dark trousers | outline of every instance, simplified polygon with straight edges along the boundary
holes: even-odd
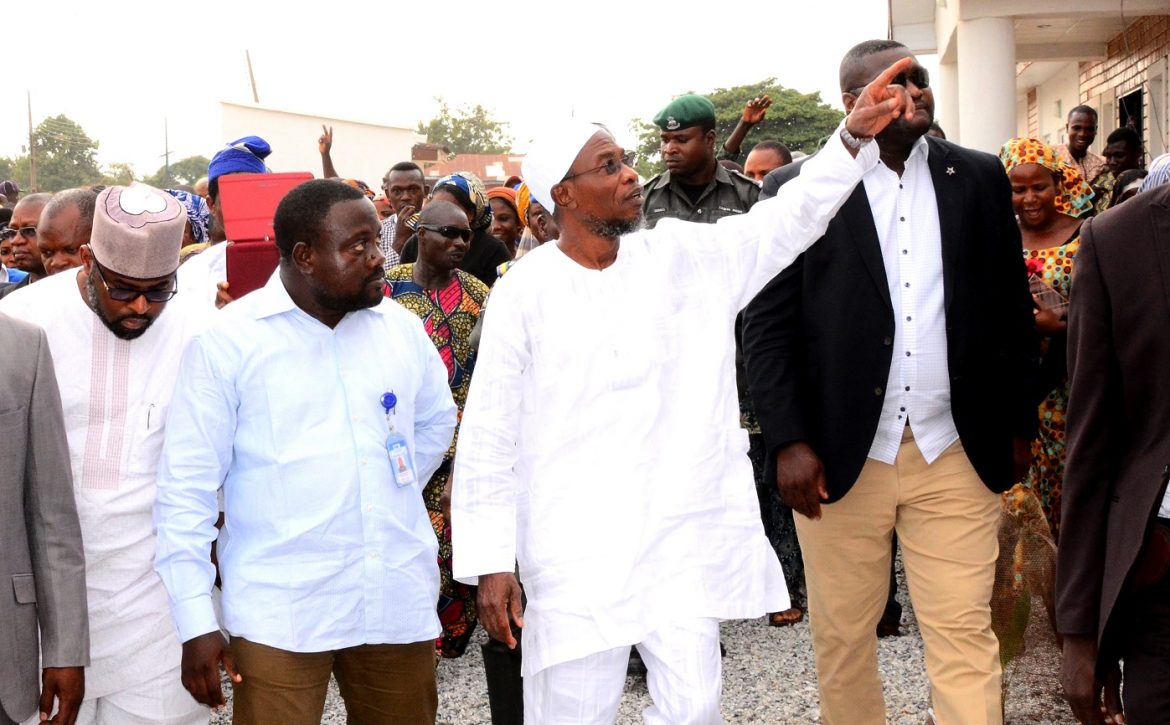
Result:
[[[505,643],[491,638],[482,645],[482,650],[488,693],[492,725],[523,725],[523,696],[521,670],[522,655],[520,641],[521,636],[520,631],[514,629],[514,635],[517,640],[517,647],[513,650],[509,649]]]
[[[1138,592],[1127,595],[1123,606],[1113,620],[1124,628],[1120,637],[1121,654],[1124,664],[1123,697],[1126,725],[1163,725],[1170,722],[1170,575],[1163,575],[1159,581]]]

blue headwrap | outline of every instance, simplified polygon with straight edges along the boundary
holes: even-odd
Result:
[[[437,180],[432,188],[432,194],[436,191],[443,190],[449,192],[460,201],[461,205],[475,212],[470,226],[475,230],[487,228],[491,223],[492,217],[491,208],[485,188],[481,180],[475,174],[460,171]]]
[[[228,173],[267,173],[268,170],[263,161],[271,152],[271,148],[267,142],[258,136],[246,136],[229,143],[215,155],[209,163],[208,174],[209,181]]]
[[[165,189],[166,193],[170,194],[182,204],[186,212],[195,243],[202,243],[207,241],[207,227],[210,211],[203,197],[180,190],[172,189]]]

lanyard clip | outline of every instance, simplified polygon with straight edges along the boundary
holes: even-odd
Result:
[[[387,415],[390,415],[395,409],[397,402],[397,396],[392,392],[387,392],[382,395],[380,399],[381,406],[383,407]]]

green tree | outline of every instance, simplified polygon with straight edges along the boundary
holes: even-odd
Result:
[[[120,185],[127,185],[133,182],[136,178],[136,174],[131,164],[126,162],[114,162],[108,164],[102,176],[101,183],[107,186]]]
[[[14,178],[15,163],[13,159],[6,157],[0,157],[0,181]]]
[[[428,143],[444,146],[454,153],[496,154],[509,153],[513,139],[507,132],[507,123],[495,120],[482,105],[468,106],[453,109],[440,97],[436,97],[440,107],[438,115],[425,124],[421,120],[418,124],[418,133],[426,135]]]
[[[154,174],[143,178],[143,182],[157,188],[172,188],[178,185],[192,186],[197,180],[207,175],[208,167],[210,161],[206,156],[197,155],[184,158],[170,165],[169,172],[165,164]]]
[[[36,191],[54,191],[99,183],[103,177],[95,157],[99,142],[92,140],[77,123],[62,114],[44,120],[34,129],[33,138],[36,158],[37,188],[33,189],[30,180],[30,161],[27,155],[16,158],[12,166],[13,175],[21,186]]]
[[[812,153],[816,151],[821,141],[832,132],[843,117],[843,113],[825,104],[818,92],[806,93],[780,86],[774,77],[755,84],[718,89],[706,95],[716,107],[716,152],[735,127],[746,103],[757,96],[767,95],[773,100],[764,120],[752,128],[743,146],[745,153],[760,141],[768,139],[782,141],[793,151]],[[629,126],[638,136],[637,150],[639,159],[636,169],[643,177],[648,178],[662,172],[665,168],[659,156],[660,128],[641,119],[634,119]]]

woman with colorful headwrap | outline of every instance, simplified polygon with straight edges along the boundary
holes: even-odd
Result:
[[[1032,444],[1032,464],[1020,485],[1032,491],[1039,499],[1055,540],[1059,532],[1060,497],[1065,461],[1065,414],[1068,392],[1065,353],[1066,315],[1075,255],[1079,246],[1079,228],[1084,218],[1092,213],[1094,193],[1076,168],[1063,162],[1051,147],[1033,139],[1013,138],[1002,147],[1000,157],[1010,180],[1013,202],[1021,232],[1024,258],[1029,274],[1036,306],[1036,326],[1043,339],[1041,345],[1042,371],[1035,395],[1039,403],[1039,432]]]
[[[492,212],[491,233],[505,244],[511,255],[515,257],[518,243],[525,225],[519,214],[516,199],[516,192],[512,189],[505,187],[495,187],[488,190],[487,193]]]
[[[511,255],[503,242],[490,234],[489,230],[492,220],[492,210],[484,185],[477,176],[468,172],[457,172],[436,181],[427,200],[442,200],[452,202],[466,212],[473,235],[466,253],[459,267],[490,286],[497,279],[496,268],[511,259]],[[417,261],[418,253],[418,239],[413,235],[402,248],[400,262],[405,264]],[[418,223],[412,219],[411,224]]]

